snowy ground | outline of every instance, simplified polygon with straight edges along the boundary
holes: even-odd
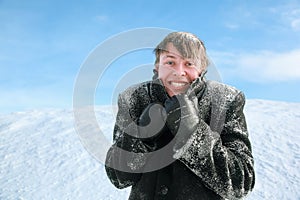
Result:
[[[74,129],[73,114],[71,110],[59,110],[49,109],[47,110],[36,110],[6,114],[0,114],[0,199],[26,199],[30,200],[53,199],[78,199],[91,200],[100,199],[123,200],[127,199],[129,190],[118,190],[113,187],[106,176],[103,165],[94,159],[83,147],[77,134]],[[300,170],[300,139],[299,135],[300,125],[300,103],[290,103],[260,100],[248,100],[245,111],[255,159],[256,177],[256,185],[254,191],[246,198],[251,200],[270,199],[292,200],[300,199]],[[102,122],[101,126],[108,138],[111,137],[114,118],[109,107],[97,107],[97,118]]]

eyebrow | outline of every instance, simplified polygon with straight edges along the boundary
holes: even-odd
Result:
[[[162,57],[165,58],[171,58],[176,59],[177,57],[177,56],[181,58],[184,58],[182,56],[175,54],[171,52],[167,52],[169,51],[165,52],[168,53]],[[173,56],[173,54],[174,54],[174,55]]]
[[[189,62],[195,63],[193,62],[196,62],[191,59],[182,57],[181,55],[175,54],[176,56],[172,55],[173,54],[175,53],[167,52],[168,54],[163,56],[163,60],[164,59],[168,58],[177,59],[177,56],[180,57],[180,58]]]
[[[165,58],[174,58],[175,60],[176,57],[172,55],[166,55],[162,57]]]

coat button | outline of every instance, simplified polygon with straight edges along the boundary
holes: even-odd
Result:
[[[162,195],[166,195],[168,192],[168,188],[164,185],[162,185],[161,188],[161,193]]]

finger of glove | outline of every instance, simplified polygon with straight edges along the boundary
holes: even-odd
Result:
[[[174,112],[179,111],[181,112],[181,116],[189,114],[190,112],[194,113],[196,112],[194,102],[190,99],[189,99],[188,95],[184,94],[182,94],[174,96],[168,100],[169,102],[166,101],[165,106],[167,113],[171,113]]]
[[[190,133],[194,131],[199,121],[198,112],[197,107],[193,104],[195,103],[186,96],[188,95],[180,95],[182,96],[178,97],[178,101],[179,101],[181,106],[179,119],[175,123],[180,130],[185,133]]]
[[[199,87],[200,79],[198,78],[194,80],[191,84],[189,88],[186,93],[188,96],[195,95],[198,93],[201,87]]]
[[[164,104],[166,111],[168,114],[171,111],[173,111],[177,109],[178,108],[180,108],[180,104],[178,100],[178,98],[176,95],[172,97],[167,99]]]
[[[186,93],[190,99],[192,99],[197,98],[197,99],[201,97],[204,91],[205,85],[204,87],[205,83],[205,82],[199,78],[195,80],[190,86]]]
[[[187,96],[188,95],[182,94],[174,96],[171,98],[167,100],[165,104],[167,112],[167,125],[168,127],[171,131],[174,136],[177,132],[180,125],[181,127],[181,120],[183,119],[189,121],[188,120],[183,118],[189,118],[190,115],[196,113],[188,107],[192,107],[193,102],[191,102]],[[184,124],[187,124],[187,122],[184,122]]]

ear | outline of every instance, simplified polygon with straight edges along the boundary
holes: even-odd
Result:
[[[196,68],[197,72],[198,70],[199,77],[202,77],[204,73],[205,75],[206,71],[203,67],[199,67],[201,68]]]
[[[153,75],[152,79],[154,80],[158,78],[158,72],[155,67],[153,70]]]
[[[206,69],[202,69],[202,71],[199,76],[201,79],[202,81],[205,76],[207,72],[207,70]]]

